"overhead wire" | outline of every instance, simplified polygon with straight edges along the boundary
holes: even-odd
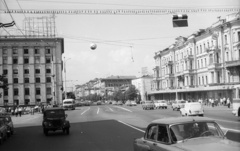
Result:
[[[22,31],[18,26],[15,20],[10,12],[6,2],[7,1],[3,0],[3,2],[9,13],[9,14],[14,22],[15,22],[15,26],[19,29],[23,36],[26,37],[24,33]]]

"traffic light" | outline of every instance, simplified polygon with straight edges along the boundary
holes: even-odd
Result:
[[[173,21],[173,27],[187,27],[188,25],[188,16],[185,14],[182,14],[178,15],[173,15],[173,19],[172,17]]]

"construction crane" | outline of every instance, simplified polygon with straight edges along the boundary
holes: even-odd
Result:
[[[6,14],[10,13],[15,14],[56,14],[75,15],[163,15],[170,14],[197,13],[211,13],[218,12],[216,13],[223,12],[239,12],[240,8],[236,7],[237,8],[199,8],[187,9],[189,8],[183,9],[14,9],[4,10],[0,10],[0,13],[4,13]]]

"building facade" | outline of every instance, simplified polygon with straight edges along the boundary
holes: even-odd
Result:
[[[220,20],[208,28],[194,33],[188,37],[178,37],[173,45],[161,51],[155,53],[154,60],[155,58],[156,66],[154,69],[154,79],[153,77],[154,89],[150,94],[153,99],[175,100],[179,99],[190,100],[204,99],[205,100],[210,98],[219,99],[224,97],[232,100],[235,98],[239,98],[240,78],[240,19],[239,15],[231,14],[225,19]]]
[[[0,37],[0,75],[5,75],[7,79],[8,85],[8,89],[4,90],[0,89],[0,93],[2,93],[2,97],[0,99],[0,106],[26,105],[36,105],[40,103],[46,103],[57,104],[62,102],[62,89],[63,85],[62,72],[62,54],[64,51],[64,38],[41,38],[19,37],[12,37]]]
[[[152,82],[153,78],[152,76],[146,75],[147,76],[143,76],[132,80],[132,85],[134,85],[137,90],[138,90],[140,94],[139,95],[141,96],[141,100],[144,101],[149,100],[148,95],[149,91],[150,93],[152,89]]]

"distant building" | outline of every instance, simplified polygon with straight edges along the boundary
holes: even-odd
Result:
[[[0,75],[4,74],[7,78],[8,82],[8,90],[3,91],[1,88],[0,91],[3,95],[0,99],[0,106],[9,105],[9,106],[16,105],[36,105],[43,102],[46,103],[56,104],[62,102],[62,89],[63,85],[62,74],[62,54],[64,51],[64,38],[45,38],[15,37],[13,36],[9,37],[0,37]]]
[[[150,93],[152,89],[152,84],[153,76],[147,75],[145,76],[143,76],[132,80],[132,85],[134,85],[139,92],[141,97],[141,100],[146,101],[144,100],[149,100],[148,95],[149,91]]]
[[[156,66],[154,69],[154,89],[150,94],[152,98],[170,100],[182,99],[187,100],[196,100],[200,98],[205,100],[210,98],[219,99],[224,97],[232,99],[236,97],[239,98],[240,78],[240,17],[235,14],[231,14],[225,19],[220,20],[209,28],[200,30],[186,38],[184,37],[179,37],[176,39],[176,43],[165,49],[155,53],[154,60],[155,58]]]

